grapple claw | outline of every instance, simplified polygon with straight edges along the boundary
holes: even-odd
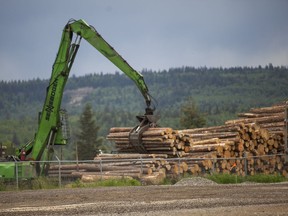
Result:
[[[153,113],[150,115],[136,116],[136,117],[140,122],[140,124],[135,127],[130,131],[129,136],[129,144],[139,153],[148,153],[144,146],[142,142],[142,134],[147,130],[152,127],[157,127],[157,123],[155,123],[159,120],[159,116],[154,116]]]

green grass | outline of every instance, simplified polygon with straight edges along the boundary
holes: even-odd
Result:
[[[67,186],[70,187],[75,188],[92,187],[104,187],[121,186],[141,186],[141,182],[138,181],[134,179],[128,179],[124,178],[122,179],[116,179],[102,180],[91,182],[89,182],[85,183],[80,180],[76,180],[76,181],[69,185]]]
[[[101,187],[123,186],[141,186],[141,182],[137,180],[133,179],[122,178],[122,179],[101,180],[93,182],[85,183],[80,180],[77,180],[69,184],[63,185],[63,187],[68,188]],[[50,189],[54,189],[59,188],[59,184],[58,179],[54,179],[42,177],[41,177],[30,180],[25,180],[19,181],[18,189],[21,190],[29,190]],[[16,181],[6,181],[0,180],[0,191],[6,191],[17,190],[17,188]]]
[[[268,175],[262,174],[258,174],[253,176],[248,176],[246,177],[246,181],[262,183],[274,183],[287,181],[288,180],[284,177],[280,175]]]
[[[6,189],[6,188],[4,180],[1,180],[0,178],[0,191],[5,191]]]
[[[256,174],[257,175],[242,177],[244,176],[238,176],[234,174],[212,174],[214,175],[209,175],[205,176],[206,178],[211,180],[219,184],[231,184],[247,182],[266,183],[274,183],[287,181],[288,180],[284,177],[280,175],[274,175]]]
[[[288,179],[280,175],[271,175],[257,174],[257,175],[242,177],[244,176],[238,176],[234,174],[214,174],[212,175],[208,175],[204,176],[204,177],[213,181],[219,184],[233,184],[246,182],[267,183],[271,183],[284,182]],[[141,182],[137,180],[133,179],[122,178],[120,179],[116,179],[100,180],[92,182],[87,183],[80,181],[82,180],[77,180],[69,184],[62,186],[68,188],[77,188],[100,187],[127,186],[141,186]],[[58,179],[40,177],[30,180],[25,180],[19,181],[19,190],[25,190],[30,189],[34,190],[45,189],[52,189],[59,188]],[[15,181],[5,181],[0,179],[0,191],[8,191],[17,189]],[[162,184],[165,185],[172,185],[181,179],[179,178],[165,178]],[[185,177],[190,177],[188,176],[182,176]]]
[[[28,190],[49,189],[54,189],[59,187],[58,183],[58,179],[49,178],[41,177],[40,177],[32,179],[24,180],[19,179],[18,185],[18,189],[21,190]],[[17,184],[16,180],[0,180],[0,191],[6,191],[17,190]]]
[[[31,180],[26,180],[28,181],[26,185],[27,187],[28,185],[28,189],[34,189],[32,190],[43,189],[54,189],[59,187],[58,179],[52,178],[39,177]],[[25,189],[24,187],[23,189]]]
[[[219,184],[231,184],[240,183],[244,182],[244,177],[239,176],[230,174],[212,174],[214,175],[209,175],[205,176],[206,178],[211,180]]]

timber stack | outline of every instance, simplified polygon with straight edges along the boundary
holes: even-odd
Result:
[[[60,166],[61,170],[69,176],[79,177],[84,181],[91,181],[99,179],[114,178],[137,178],[149,183],[156,184],[160,183],[167,175],[172,176],[176,176],[187,173],[194,175],[201,175],[208,172],[229,173],[235,173],[238,175],[253,175],[257,173],[273,174],[280,173],[287,177],[288,167],[285,162],[284,147],[284,131],[287,130],[284,123],[286,107],[284,103],[269,107],[253,109],[246,113],[240,113],[238,119],[226,121],[224,125],[202,128],[179,130],[175,130],[171,128],[150,128],[142,134],[142,143],[148,153],[144,154],[137,151],[129,142],[129,133],[133,127],[115,127],[110,129],[107,139],[115,143],[118,154],[100,154],[94,158],[95,163],[90,164],[66,165]],[[52,166],[49,173],[52,175],[58,172],[59,166]]]
[[[255,172],[270,173],[282,172],[285,177],[288,169],[285,165],[284,146],[284,114],[286,105],[283,103],[271,107],[257,108],[252,109],[247,113],[239,113],[239,119],[227,121],[225,125],[203,128],[179,130],[174,130],[170,128],[152,128],[143,133],[143,144],[149,153],[160,154],[165,154],[169,157],[170,169],[165,171],[169,173],[182,173],[186,170],[194,174],[198,174],[212,169],[217,172],[229,173],[233,171],[240,175],[245,175],[245,157],[247,162],[246,169],[247,174],[253,175]],[[111,128],[110,132],[106,138],[114,142],[119,153],[138,153],[129,142],[129,131],[133,128]],[[173,162],[173,158],[179,158],[181,156],[181,162],[177,159]]]
[[[181,157],[185,152],[185,148],[190,146],[191,139],[186,135],[170,128],[150,128],[142,134],[142,144],[147,152],[147,153],[152,154],[166,154],[169,156],[174,156]],[[140,153],[133,146],[129,141],[129,134],[133,127],[121,127],[117,128],[115,127],[110,129],[107,139],[114,142],[118,153]]]
[[[169,164],[166,160],[167,156],[166,154],[160,155],[162,154],[153,155],[155,154],[128,154],[102,154],[98,155],[94,158],[94,162],[85,163],[67,164],[55,165],[51,165],[48,173],[50,177],[54,177],[59,175],[59,172],[61,172],[61,176],[67,178],[76,178],[80,179],[84,182],[89,182],[98,180],[115,179],[124,179],[122,178],[130,179],[134,178],[137,179],[141,179],[145,182],[151,184],[160,184],[162,180],[166,177],[165,169],[170,169]]]
[[[5,157],[6,156],[6,152],[5,151],[7,150],[7,146],[4,146],[1,142],[0,144],[0,159]]]

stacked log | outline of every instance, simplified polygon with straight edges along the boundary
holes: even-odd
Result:
[[[180,130],[175,130],[171,128],[150,128],[142,134],[142,143],[148,154],[141,154],[129,141],[129,134],[132,128],[128,127],[111,128],[106,138],[114,143],[119,154],[103,154],[95,157],[95,163],[89,164],[63,165],[60,167],[63,174],[81,178],[84,181],[111,178],[121,178],[125,177],[141,179],[152,182],[159,182],[167,175],[177,176],[187,173],[194,175],[200,175],[207,172],[230,173],[235,173],[238,175],[253,175],[256,173],[261,173],[270,174],[281,173],[286,177],[288,170],[288,166],[285,165],[284,144],[284,121],[285,105],[282,104],[269,107],[251,109],[248,113],[239,113],[239,119],[227,121],[224,125],[211,127]],[[58,173],[59,167],[57,166],[52,166],[49,174]]]
[[[278,154],[284,154],[284,116],[285,104],[275,106],[253,109],[248,113],[239,113],[239,119],[227,121],[224,125],[205,128],[189,129],[178,131],[170,129],[170,133],[174,135],[169,138],[163,134],[167,135],[163,128],[156,129],[152,129],[143,136],[143,144],[148,151],[152,150],[153,153],[165,153],[170,157],[181,157],[186,160],[181,162],[170,160],[171,169],[165,171],[169,174],[182,174],[186,169],[193,174],[204,172],[212,169],[217,172],[229,173],[233,171],[240,175],[244,175],[245,159],[246,157],[246,168],[247,174],[253,175],[255,171],[264,173],[287,172],[283,165],[285,157]],[[129,146],[128,135],[131,128],[127,128],[126,134],[124,134],[125,140],[125,149],[121,143],[120,136],[112,136],[123,129],[113,128],[108,136],[108,138],[116,143],[117,149],[121,152],[125,152],[129,149],[130,151],[135,152],[132,145]],[[148,148],[150,142],[154,137],[158,141],[153,141],[155,149]],[[168,145],[164,142],[171,144],[169,151],[165,151],[161,147]],[[161,135],[153,136],[151,130],[161,131]],[[181,143],[180,148],[176,148],[175,143]],[[175,154],[178,150],[181,154]],[[183,141],[180,137],[184,137]]]
[[[253,123],[247,124],[237,122],[237,124],[224,126],[199,129],[192,129],[184,131],[192,137],[192,142],[189,153],[184,156],[186,157],[194,158],[199,156],[199,152],[203,153],[203,155],[209,153],[215,156],[211,158],[217,158],[217,162],[213,162],[213,159],[211,159],[214,171],[218,172],[229,173],[236,170],[237,174],[241,175],[245,174],[244,166],[245,158],[248,160],[247,169],[247,174],[254,174],[256,170],[265,173],[272,173],[282,171],[282,165],[285,157],[278,154],[283,154],[284,150],[283,144],[283,140],[279,140],[279,137],[272,134],[266,129],[261,128],[258,124]],[[217,131],[226,128],[230,131],[223,132]],[[212,167],[205,165],[205,170],[211,169]],[[270,166],[261,166],[261,164],[270,164]],[[232,169],[235,163],[237,164],[236,169]],[[200,136],[202,140],[198,140]],[[271,155],[275,155],[275,157],[269,156]],[[262,157],[266,155],[268,157]]]
[[[7,146],[2,145],[2,143],[0,143],[0,160],[3,156],[3,159],[6,155],[6,154],[5,150],[7,150]]]
[[[176,156],[181,157],[185,152],[185,146],[190,146],[190,141],[189,136],[186,135],[170,128],[150,128],[142,134],[142,144],[147,152],[147,153],[152,154],[166,154],[170,156]],[[118,153],[139,153],[135,147],[130,143],[129,139],[129,135],[132,128],[128,127],[122,127],[118,128],[111,128],[108,135],[107,134],[107,139],[114,142]]]
[[[282,137],[283,139],[284,131],[283,129],[285,125],[284,122],[285,115],[286,103],[282,103],[282,104],[269,107],[256,108],[250,109],[251,110],[247,113],[239,113],[238,116],[241,119],[227,121],[226,124],[236,124],[240,122],[241,123],[256,123],[262,128],[264,128],[268,130],[270,134],[278,136],[280,136],[280,140]]]
[[[226,124],[235,124],[239,123],[254,124],[256,128],[255,130],[262,135],[262,140],[257,137],[256,144],[260,145],[263,149],[263,144],[266,153],[270,154],[283,153],[284,151],[284,132],[288,129],[285,126],[285,115],[286,103],[281,104],[270,107],[256,108],[251,109],[249,113],[241,113],[237,115],[241,118],[240,119],[227,121]]]
[[[209,153],[214,152],[217,157],[231,157],[231,152],[233,145],[235,148],[235,142],[239,142],[240,138],[239,131],[239,125],[225,125],[223,126],[219,126],[204,128],[190,129],[182,130],[181,132],[186,134],[191,138],[189,151],[186,151],[186,156],[193,157],[199,155],[198,151],[199,152],[205,154]]]
[[[83,182],[108,179],[131,178],[141,179],[150,176],[150,181],[152,181],[151,176],[159,179],[159,175],[163,176],[164,173],[162,168],[165,168],[168,163],[163,159],[168,158],[166,154],[162,155],[158,154],[157,155],[149,154],[100,154],[94,158],[94,162],[84,163],[63,164],[50,166],[49,176],[58,176],[60,171],[62,177],[73,178],[80,178]]]

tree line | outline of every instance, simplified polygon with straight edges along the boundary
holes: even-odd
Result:
[[[205,126],[219,125],[232,118],[236,117],[237,113],[246,111],[253,107],[269,106],[287,99],[288,93],[288,68],[283,66],[274,66],[270,64],[264,67],[233,67],[229,68],[183,67],[157,71],[145,70],[141,72],[155,101],[156,111],[161,117],[159,124],[177,129],[183,127],[183,122],[180,121],[186,106],[192,98],[197,107],[197,111],[201,112],[201,118],[205,118]],[[86,104],[90,104],[97,120],[99,127],[98,135],[104,137],[108,132],[109,128],[117,126],[134,126],[137,122],[136,115],[144,114],[145,105],[144,100],[133,81],[119,71],[114,74],[90,74],[78,77],[74,76],[70,77],[65,88],[62,105],[69,113],[72,136],[79,131],[79,118]],[[34,132],[37,128],[38,112],[42,109],[49,80],[34,79],[26,81],[0,81],[0,142],[11,142],[24,143],[33,138]],[[79,99],[80,103],[74,103],[75,99]],[[90,89],[85,94],[85,88]]]

